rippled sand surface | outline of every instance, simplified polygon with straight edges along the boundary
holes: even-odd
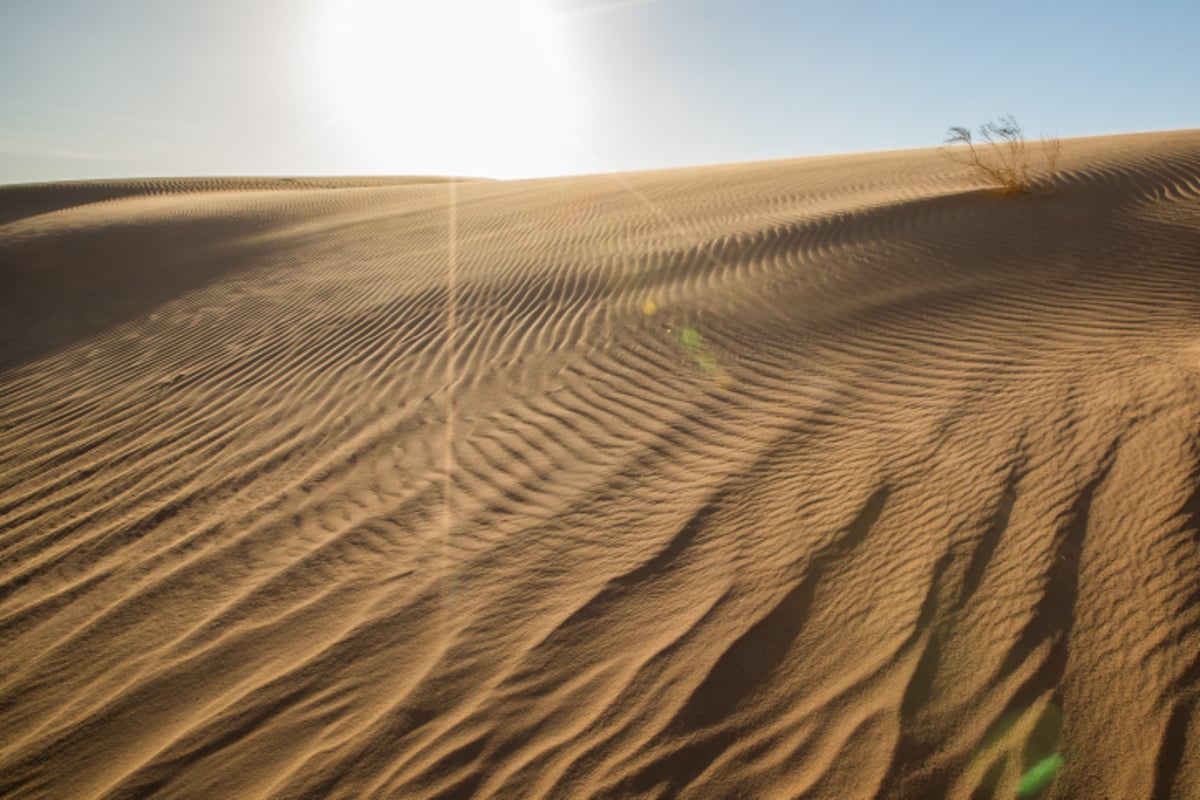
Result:
[[[1200,131],[1066,141],[1056,192],[998,198],[933,150],[520,182],[415,179],[131,181],[0,188],[0,794],[6,797],[351,798],[793,798],[1197,798],[1200,786]]]

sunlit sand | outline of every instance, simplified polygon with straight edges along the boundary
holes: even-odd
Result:
[[[0,795],[16,797],[446,797],[1183,798],[1200,796],[1200,718],[1196,714],[1200,605],[1200,131],[1064,141],[1056,191],[999,198],[934,150],[514,182],[420,178],[121,181],[0,188]]]

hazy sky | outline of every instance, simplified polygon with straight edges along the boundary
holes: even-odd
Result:
[[[1006,111],[1017,115],[1030,134],[1080,135],[1200,127],[1200,1],[1026,0],[986,3],[917,0],[233,0],[0,0],[0,182],[131,176],[360,174],[448,174],[517,177],[596,172],[938,145],[949,125],[975,125]]]

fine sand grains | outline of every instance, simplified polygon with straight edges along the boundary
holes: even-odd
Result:
[[[0,189],[0,797],[437,797],[1192,798],[1200,793],[1200,132],[1065,141],[1055,193],[995,197],[932,150],[520,182],[409,179],[129,181]]]

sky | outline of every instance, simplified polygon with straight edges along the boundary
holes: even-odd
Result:
[[[995,4],[930,0],[97,0],[0,0],[0,183],[115,177],[231,175],[459,175],[512,179],[938,146],[950,125],[974,126],[1009,112],[1033,135],[1079,136],[1200,127],[1200,1],[1019,0]]]

